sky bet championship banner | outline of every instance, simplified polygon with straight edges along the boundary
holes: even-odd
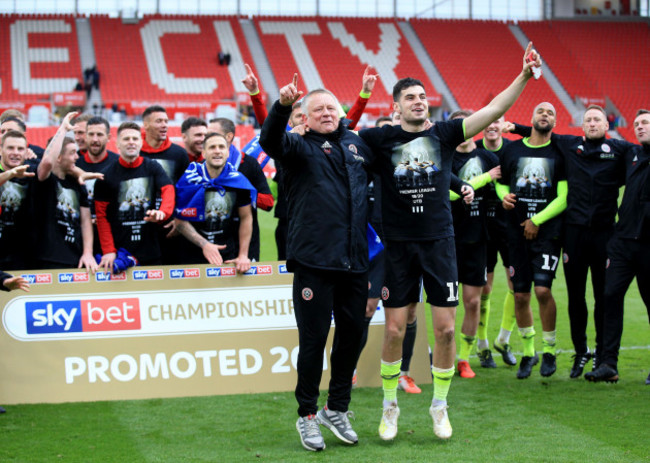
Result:
[[[107,400],[285,391],[295,389],[298,339],[293,310],[292,277],[283,263],[255,263],[247,274],[237,276],[232,266],[213,267],[202,265],[190,268],[140,267],[116,276],[100,272],[93,276],[81,271],[53,270],[19,273],[31,283],[31,292],[0,292],[3,328],[0,333],[0,404]],[[360,386],[380,386],[379,370],[384,314],[381,305],[373,319],[368,342],[358,368]],[[412,374],[419,383],[431,382],[425,329],[420,330],[412,363]],[[326,350],[322,387],[326,388],[329,380],[329,356],[332,338],[331,333]]]

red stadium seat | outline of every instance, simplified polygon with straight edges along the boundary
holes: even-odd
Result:
[[[411,20],[412,25],[459,104],[462,108],[478,110],[509,85],[521,69],[524,51],[508,28],[506,23],[494,21],[442,20]],[[526,124],[530,122],[534,107],[540,102],[549,101],[556,107],[558,130],[560,134],[571,122],[571,116],[542,77],[539,81],[531,80],[519,99],[506,114],[506,119]]]
[[[98,69],[102,76],[102,97],[107,104],[117,103],[132,109],[134,113],[141,113],[145,107],[155,103],[163,104],[171,115],[177,111],[194,114],[200,114],[214,109],[220,100],[235,100],[236,91],[245,91],[239,80],[245,76],[242,61],[255,67],[239,23],[235,17],[212,17],[206,16],[180,17],[148,16],[136,24],[124,24],[122,20],[103,17],[90,18]],[[222,50],[231,54],[233,61],[231,66],[219,66],[217,53]]]

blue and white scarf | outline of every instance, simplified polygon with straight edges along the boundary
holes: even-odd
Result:
[[[205,162],[201,163],[192,162],[176,184],[176,201],[175,216],[183,220],[200,222],[205,220],[205,192],[207,188],[213,188],[223,194],[227,188],[233,189],[248,190],[250,194],[252,207],[256,206],[257,192],[245,176],[236,170],[230,163],[226,162],[223,170],[217,178],[211,178],[208,173]]]

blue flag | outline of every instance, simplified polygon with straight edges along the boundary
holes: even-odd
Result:
[[[372,226],[368,222],[367,227],[367,236],[369,256],[369,260],[372,261],[384,248],[380,238]]]
[[[226,162],[223,170],[217,178],[211,178],[208,173],[204,162],[200,164],[192,161],[176,185],[176,201],[175,216],[184,220],[200,222],[205,220],[205,190],[211,187],[224,194],[226,188],[248,190],[250,194],[252,208],[256,205],[257,192],[245,176],[236,170],[230,163]]]

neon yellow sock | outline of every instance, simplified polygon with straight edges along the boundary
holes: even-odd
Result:
[[[433,397],[434,401],[439,401],[446,402],[450,386],[451,381],[454,375],[455,368],[453,366],[448,369],[441,369],[434,366],[432,369],[434,390]]]
[[[469,336],[461,333],[460,338],[459,360],[468,361],[470,353],[476,341],[476,336]]]
[[[512,290],[508,290],[504,300],[501,328],[510,332],[514,330],[516,326],[515,307],[514,297],[514,293]]]
[[[477,333],[478,339],[485,340],[487,339],[488,322],[490,311],[490,295],[489,294],[485,295],[481,295],[480,310],[480,316],[478,328]]]
[[[556,330],[548,332],[546,331],[542,331],[543,339],[542,343],[543,347],[543,353],[549,353],[556,356]]]
[[[534,338],[535,334],[535,330],[533,326],[523,328],[518,328],[521,335],[523,343],[523,355],[528,357],[532,357],[535,355]]]
[[[384,393],[384,401],[397,401],[397,390],[402,360],[401,359],[395,362],[386,362],[381,359],[381,374]]]

